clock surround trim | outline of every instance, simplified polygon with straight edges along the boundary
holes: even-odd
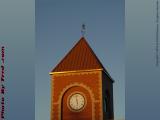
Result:
[[[67,105],[69,109],[73,112],[80,112],[84,110],[87,104],[87,100],[86,96],[83,92],[77,91],[72,92],[68,97],[67,100]],[[69,101],[71,96],[75,94],[79,94],[83,96],[85,101],[85,103],[81,109],[77,110],[72,109],[70,105],[69,106]],[[64,92],[64,94],[65,94],[65,93]]]

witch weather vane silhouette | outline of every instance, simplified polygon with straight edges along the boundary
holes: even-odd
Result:
[[[83,37],[84,37],[86,32],[86,28],[85,24],[82,24],[81,32],[82,36]]]

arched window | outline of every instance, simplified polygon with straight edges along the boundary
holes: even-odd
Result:
[[[103,109],[104,107],[104,112],[107,112],[108,111],[107,106],[107,97],[105,97],[104,100],[104,105]]]
[[[109,90],[106,90],[106,92],[104,98],[104,112],[109,112],[110,108],[110,97]]]

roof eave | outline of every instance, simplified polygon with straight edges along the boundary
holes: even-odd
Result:
[[[112,83],[116,82],[115,81],[105,69],[101,70],[109,77]]]
[[[104,69],[89,69],[87,70],[79,70],[67,71],[63,71],[51,72],[49,73],[50,75],[59,74],[72,73],[85,72],[99,71],[102,71]]]

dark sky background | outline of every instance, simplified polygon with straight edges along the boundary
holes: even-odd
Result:
[[[86,23],[86,33],[85,37],[92,48],[104,66],[108,71],[112,77],[115,81],[114,86],[114,104],[115,120],[120,120],[124,119],[125,113],[125,85],[124,62],[125,64],[124,55],[124,0],[83,0],[79,1],[71,0],[64,1],[56,0],[36,0],[36,77],[36,120],[50,120],[50,78],[49,73],[59,62],[81,37],[81,27],[82,23]]]

